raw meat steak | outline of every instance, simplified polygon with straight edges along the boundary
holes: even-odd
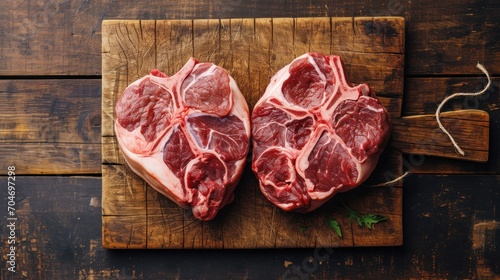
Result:
[[[337,193],[346,191],[356,187],[366,180],[376,166],[379,156],[387,143],[390,133],[390,120],[384,107],[379,103],[371,89],[365,84],[354,86],[349,83],[345,75],[340,57],[332,55],[326,56],[319,53],[307,53],[297,58],[274,75],[264,94],[254,107],[251,120],[253,143],[252,168],[259,180],[261,191],[269,201],[286,211],[308,212],[317,208]]]
[[[185,209],[192,208],[193,216],[201,220],[212,220],[222,207],[233,200],[233,191],[242,173],[249,148],[250,129],[248,105],[233,78],[222,68],[210,63],[201,63],[191,58],[179,72],[170,77],[155,69],[148,75],[134,82],[127,87],[116,104],[116,115],[115,130],[119,145],[126,161],[133,171],[140,176],[155,189]]]

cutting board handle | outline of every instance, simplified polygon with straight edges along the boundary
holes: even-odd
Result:
[[[455,149],[451,141],[445,133],[440,130],[437,123],[434,115],[424,115],[408,116],[392,120],[393,124],[390,146],[406,154],[416,154],[434,156],[479,162],[487,162],[489,150],[489,113],[479,110],[459,110],[441,113],[441,120],[444,126],[454,138],[459,146],[464,150],[465,156],[460,155]]]

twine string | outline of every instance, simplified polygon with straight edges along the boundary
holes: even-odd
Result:
[[[409,175],[410,175],[410,172],[408,171],[407,170],[404,174],[392,180],[385,182],[373,185],[367,185],[367,187],[381,187],[390,186],[395,183],[401,180],[402,180]]]
[[[454,98],[460,96],[478,96],[484,94],[489,88],[491,84],[491,80],[488,72],[484,67],[483,65],[478,62],[479,63],[475,66],[483,72],[486,76],[488,80],[487,84],[481,91],[469,93],[455,93],[445,98],[439,105],[437,109],[435,114],[436,120],[440,129],[448,136],[455,148],[457,152],[463,156],[465,155],[465,152],[462,150],[453,137],[443,125],[441,121],[440,116],[441,110],[445,103]]]
[[[455,148],[457,152],[463,156],[465,155],[465,152],[462,150],[453,137],[443,125],[440,119],[440,115],[442,108],[446,102],[454,98],[461,96],[478,96],[483,94],[490,88],[491,84],[491,80],[490,76],[488,72],[483,65],[479,63],[475,66],[486,75],[488,82],[485,87],[481,90],[477,92],[465,93],[455,93],[445,98],[439,105],[437,109],[435,114],[436,120],[440,129],[448,136]],[[373,185],[369,185],[366,187],[379,187],[390,186],[398,181],[402,180],[411,173],[407,170],[404,174],[392,180],[378,184]]]

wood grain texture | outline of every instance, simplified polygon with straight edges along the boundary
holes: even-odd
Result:
[[[3,161],[16,166],[20,174],[99,174],[101,151],[100,145],[101,139],[101,106],[100,102],[101,94],[100,80],[92,79],[56,80],[52,79],[42,80],[0,80],[0,109],[1,120],[0,125],[0,152]]]
[[[284,279],[306,275],[314,279],[334,279],[340,276],[346,279],[366,279],[367,275],[379,279],[419,279],[423,276],[434,279],[495,279],[499,274],[498,221],[494,220],[499,214],[500,192],[496,186],[500,185],[500,175],[411,175],[405,183],[403,214],[404,218],[405,247],[343,248],[320,248],[253,250],[109,250],[103,249],[101,235],[101,178],[85,176],[17,176],[18,191],[16,234],[20,241],[17,253],[17,274],[11,274],[4,266],[0,270],[0,278],[8,280],[27,279],[51,280],[60,279],[197,279],[202,275],[208,279],[230,279],[246,277],[250,279]],[[129,222],[114,224],[125,232],[137,235],[145,227],[143,219],[132,226]],[[151,223],[147,226],[166,234],[155,236],[159,243],[168,244],[162,239],[170,233],[164,229],[170,221]],[[0,219],[0,236],[5,237],[9,234],[5,219]],[[0,246],[1,261],[6,262],[7,246]],[[173,244],[167,246],[182,248],[180,240],[170,240]],[[304,234],[310,237],[315,229],[313,224]],[[324,257],[313,269],[304,270],[313,267],[314,259]],[[6,188],[1,188],[0,195],[7,197]],[[6,176],[0,176],[0,181],[5,182]],[[139,243],[132,239],[131,246]],[[364,233],[366,229],[354,228]],[[262,229],[262,234],[270,234]],[[173,232],[180,229],[174,226]]]
[[[444,112],[440,114],[440,119],[444,127],[453,137],[457,144],[461,147],[465,154],[462,155],[457,152],[452,142],[444,132],[439,128],[435,115],[422,115],[398,118],[393,120],[393,129],[391,135],[390,146],[406,154],[417,154],[421,155],[442,157],[480,162],[487,162],[489,154],[489,113],[479,110],[459,110],[457,111]]]
[[[306,215],[284,212],[273,206],[260,193],[257,181],[248,164],[237,188],[235,201],[224,208],[214,220],[205,223],[195,220],[189,210],[183,210],[148,186],[134,174],[125,163],[117,145],[114,130],[114,104],[127,85],[148,73],[150,69],[157,68],[171,75],[178,71],[189,57],[193,56],[202,61],[210,61],[227,69],[236,81],[251,109],[263,93],[272,75],[296,57],[308,51],[320,51],[340,54],[345,60],[346,71],[354,83],[368,79],[393,118],[400,117],[402,108],[404,55],[404,20],[400,18],[291,18],[166,20],[150,21],[104,21],[103,26],[102,152],[103,172],[103,247],[110,248],[272,248],[333,246],[337,247],[402,245],[402,183],[397,183],[391,188],[362,189],[355,195],[340,195],[319,210]],[[382,156],[381,163],[366,184],[383,182],[401,175],[403,166],[401,154],[393,149],[387,149]],[[371,230],[352,227],[340,202],[341,198],[363,213],[371,212],[386,215],[388,220]],[[339,219],[345,237],[339,238],[327,224],[327,219]],[[137,224],[142,219],[140,230],[134,231],[125,223]],[[304,227],[312,228],[305,233],[300,232]],[[375,30],[378,25],[385,28]],[[117,225],[112,224],[116,217]],[[346,39],[339,42],[338,37]]]
[[[28,2],[8,1],[2,2],[0,12],[0,21],[1,31],[0,48],[2,52],[10,55],[0,56],[0,75],[20,75],[24,76],[33,75],[45,76],[50,75],[100,75],[100,15],[110,12],[105,1],[93,2],[62,1],[52,0],[37,0]]]
[[[4,0],[0,12],[0,24],[5,40],[0,40],[0,50],[8,55],[0,57],[0,75],[98,75],[102,73],[100,56],[102,21],[108,19],[140,19],[144,20],[163,19],[171,20],[208,18],[212,19],[231,18],[282,17],[308,17],[315,16],[338,17],[369,16],[404,16],[409,23],[407,30],[408,38],[412,38],[412,43],[407,46],[407,61],[411,66],[406,72],[411,75],[434,75],[475,74],[474,66],[478,61],[483,62],[492,74],[500,74],[500,47],[497,30],[498,20],[496,15],[500,13],[500,9],[496,0],[475,1],[465,0],[439,2],[432,0],[425,0],[416,2],[393,0],[366,0],[361,4],[346,0],[335,1],[325,0],[304,1],[300,0],[278,1],[255,0],[251,1],[202,0],[193,5],[192,1],[184,0],[168,2],[156,0],[149,1],[147,5],[140,5],[132,1],[74,1],[38,0],[21,2],[10,0]],[[376,32],[383,30],[382,26],[369,28]]]
[[[435,113],[440,102],[448,96],[455,93],[466,92],[477,92],[485,88],[487,83],[487,79],[475,66],[469,65],[470,71],[476,71],[476,75],[481,75],[478,77],[416,77],[406,79],[403,109],[403,116],[430,114]],[[458,97],[447,102],[441,112],[461,110],[478,109],[489,111],[494,114],[500,107],[500,77],[492,77],[492,83],[490,87],[484,94],[474,97]]]
[[[422,12],[411,13],[411,20],[415,24],[409,25],[408,32],[412,39],[412,44],[408,45],[407,53],[409,53],[408,60],[414,67],[408,70],[412,75],[451,74],[478,73],[474,68],[478,61],[486,64],[492,73],[498,73],[496,66],[500,59],[500,53],[497,48],[500,48],[498,33],[494,29],[498,24],[498,19],[488,18],[490,12],[496,14],[500,13],[500,6],[491,2],[492,6],[487,8],[488,3],[483,1],[447,1],[441,2],[432,0],[418,5]],[[454,70],[449,72],[450,68]]]
[[[460,110],[483,110],[489,114],[490,120],[489,136],[490,149],[487,163],[480,163],[463,161],[458,164],[456,160],[429,156],[421,157],[416,164],[411,164],[411,170],[416,173],[435,174],[496,174],[500,168],[500,146],[493,144],[499,142],[500,136],[500,122],[496,121],[500,115],[500,93],[499,89],[500,81],[499,77],[493,77],[491,87],[482,95],[475,97],[460,97],[449,101],[443,108],[442,112],[450,112]],[[403,115],[408,116],[434,114],[439,103],[446,97],[454,93],[465,92],[476,92],[481,90],[486,86],[487,81],[486,77],[481,76],[479,77],[432,77],[410,78],[406,79],[403,109]],[[471,65],[469,69],[474,70],[480,74],[478,69]],[[409,158],[405,162],[410,162]]]
[[[0,270],[0,279],[198,279],[201,275],[208,279],[430,279],[496,279],[500,277],[499,227],[500,205],[500,126],[500,96],[499,92],[500,54],[498,19],[500,8],[497,0],[415,1],[389,0],[338,1],[322,0],[297,0],[277,1],[255,0],[148,1],[142,5],[137,1],[84,1],[36,0],[26,1],[5,0],[0,2],[0,96],[2,100],[0,169],[3,175],[13,159],[29,176],[17,176],[18,190],[16,204],[19,216],[16,233],[20,240],[17,258],[18,273],[10,273],[6,268],[8,246],[0,246],[3,264]],[[443,110],[482,109],[490,114],[490,154],[488,163],[460,161],[429,156],[407,155],[400,159],[405,169],[410,168],[412,173],[405,180],[403,215],[404,247],[243,250],[104,250],[101,241],[101,193],[99,135],[101,96],[95,96],[95,87],[101,92],[101,22],[106,19],[167,19],[172,20],[197,18],[310,17],[325,17],[378,16],[404,16],[406,21],[405,90],[402,116],[432,114],[441,100],[450,93],[476,91],[485,85],[485,80],[474,66],[478,61],[484,64],[494,77],[493,89],[480,98],[459,98],[447,104]],[[37,97],[48,81],[51,89],[44,97],[57,96],[54,114],[64,116],[49,122],[48,114],[53,106]],[[97,122],[85,118],[83,130],[78,128],[79,112],[92,107],[90,116],[99,116]],[[84,102],[74,102],[72,84],[79,84]],[[5,219],[0,219],[0,236],[4,242],[9,233]],[[153,242],[181,248],[182,241],[172,239],[172,246],[161,236]],[[162,223],[150,222],[147,226],[170,236]],[[14,99],[6,99],[11,83],[19,89]],[[96,176],[70,176],[80,173],[80,166]],[[269,25],[255,23],[256,30],[266,29]],[[269,69],[259,69],[260,76],[267,77]],[[6,201],[6,188],[0,188],[0,196]],[[158,200],[153,211],[164,209]],[[77,158],[81,154],[86,154],[84,163]],[[269,234],[270,229],[261,229],[262,234]],[[342,38],[331,38],[343,44]],[[6,176],[0,176],[0,181],[6,182]],[[60,102],[73,106],[57,106]],[[90,79],[81,83],[79,78]],[[53,175],[35,176],[40,173]]]
[[[100,166],[101,152],[102,149],[100,144],[79,143],[75,144],[71,143],[15,143],[9,142],[0,144],[0,152],[3,162],[9,165],[14,165],[19,174],[27,175],[40,174],[58,174],[62,175],[67,174],[100,174],[101,170],[96,167]]]
[[[0,126],[0,149],[5,162],[18,163],[20,172],[28,174],[101,174],[101,152],[98,144],[108,145],[114,138],[101,138],[101,79],[40,79],[30,80],[8,79],[0,81],[0,102],[5,105],[0,110],[3,120]],[[442,99],[455,92],[473,92],[485,87],[486,77],[441,77],[437,78],[406,78],[402,116],[433,114]],[[466,173],[495,174],[500,168],[500,148],[491,144],[488,163],[461,162],[457,164],[456,160],[427,156],[422,163],[411,167],[413,173],[451,174]],[[499,79],[494,76],[492,86],[484,95],[474,98],[458,98],[446,104],[442,111],[481,109],[490,114],[490,143],[496,142],[500,137],[500,123],[494,121],[500,116]],[[261,63],[254,63],[249,65],[252,77],[262,77],[253,80],[253,87],[264,90],[268,83],[263,80],[269,76],[269,69]],[[119,151],[117,147],[102,149],[109,155],[102,155],[112,163],[118,161]],[[259,44],[251,47],[257,50],[270,43],[260,36],[255,36]],[[259,55],[254,55],[251,60],[266,61],[270,54],[266,51]],[[266,23],[262,24],[256,21],[256,30],[266,30],[271,26]],[[20,156],[20,155],[32,155],[32,160],[26,161]],[[263,34],[259,31],[255,34]]]

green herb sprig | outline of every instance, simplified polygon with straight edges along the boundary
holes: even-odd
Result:
[[[351,223],[356,222],[360,228],[364,226],[372,230],[374,224],[387,220],[387,217],[381,215],[369,213],[362,215],[356,211],[347,206],[342,200],[341,203],[347,211],[349,219]],[[342,231],[339,222],[332,218],[326,220],[327,225],[340,237],[342,237]]]

